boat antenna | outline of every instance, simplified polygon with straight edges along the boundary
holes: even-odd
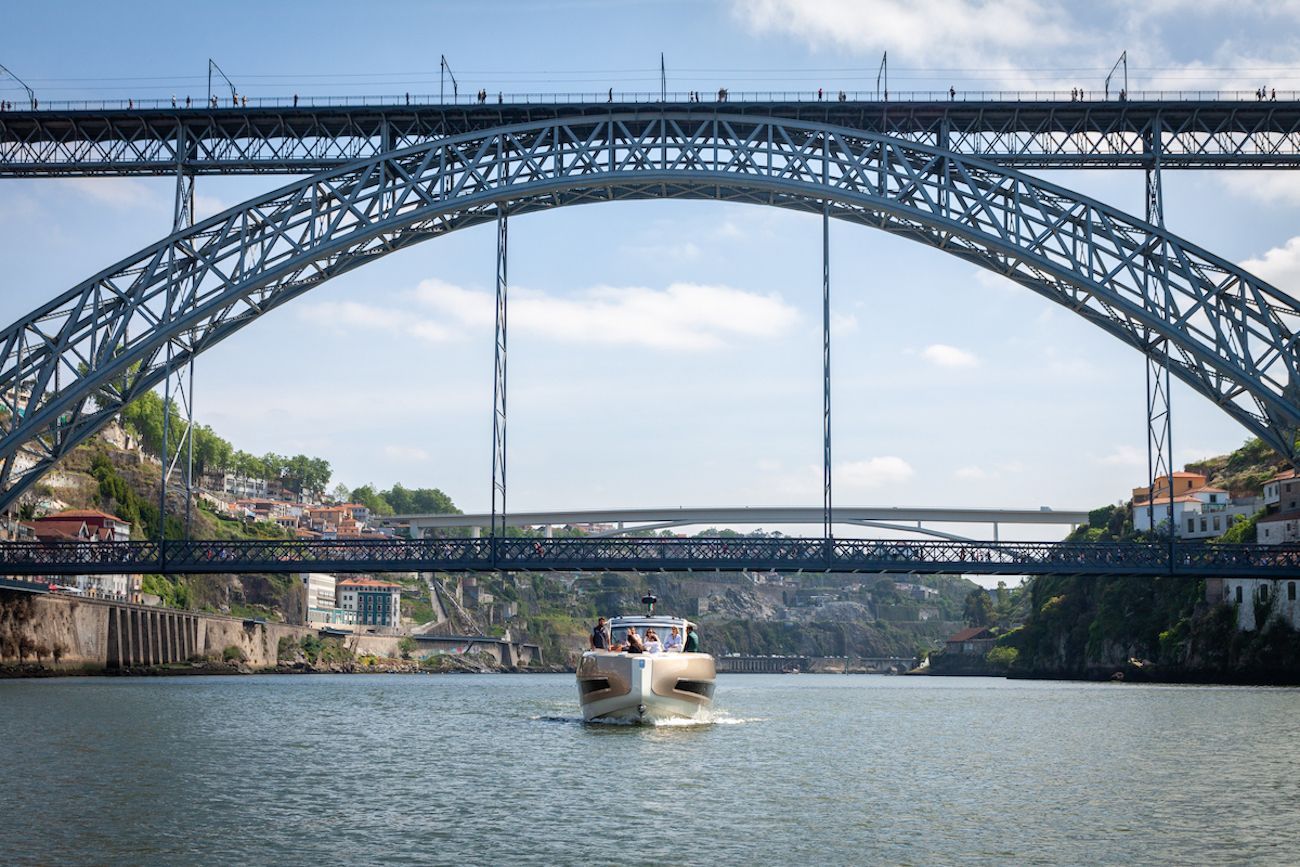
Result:
[[[647,605],[647,616],[653,616],[654,612],[654,606],[657,601],[657,597],[652,594],[646,594],[641,599],[642,604]]]

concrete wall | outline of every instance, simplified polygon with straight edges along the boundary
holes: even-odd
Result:
[[[194,659],[222,659],[227,647],[239,648],[243,662],[253,669],[275,667],[282,637],[297,639],[319,633],[305,626],[247,621],[228,617],[83,598],[0,590],[0,665],[35,663],[52,670],[97,670],[179,663]],[[402,636],[361,634],[341,639],[355,654],[399,658]],[[526,665],[537,657],[537,647],[484,639],[474,644],[473,650],[487,652],[504,665]],[[466,641],[420,639],[412,657],[419,658],[436,651],[449,652]]]
[[[76,598],[56,597],[18,592],[0,591],[0,664],[11,665],[26,662],[39,662],[45,667],[61,670],[93,669],[102,668],[107,655],[108,633],[108,606]]]

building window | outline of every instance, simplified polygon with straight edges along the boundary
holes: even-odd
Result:
[[[1269,597],[1269,586],[1266,584],[1260,584],[1258,593],[1260,601],[1267,601]]]
[[[1241,585],[1237,585],[1235,589],[1235,600],[1238,604],[1242,603],[1243,599],[1243,589]]]
[[[1207,519],[1203,517],[1200,520],[1200,528],[1201,532],[1207,532]]]
[[[1297,589],[1295,580],[1288,582],[1288,601],[1295,601],[1297,597]]]
[[[1195,518],[1189,518],[1187,522],[1187,529],[1188,533],[1195,533]]]
[[[1221,530],[1221,517],[1216,515],[1213,519],[1213,527],[1215,531]]]

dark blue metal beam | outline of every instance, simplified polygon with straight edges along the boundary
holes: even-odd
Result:
[[[812,122],[888,136],[1018,168],[1148,168],[1152,161],[1149,142],[1162,141],[1162,168],[1300,168],[1300,102],[1183,99],[1117,102],[1054,100],[872,101],[820,102],[805,98],[731,98],[724,102],[593,102],[563,100],[473,105],[368,104],[309,107],[290,104],[246,108],[50,109],[0,113],[0,177],[127,175],[171,175],[181,163],[188,174],[317,173],[400,148],[487,129],[567,118],[577,120],[640,112],[650,116],[666,111],[706,118],[719,114]]]
[[[1300,572],[1300,545],[1265,546],[1180,543],[1171,551],[1164,543],[980,542],[797,538],[657,538],[341,540],[120,542],[116,543],[12,543],[0,545],[0,576],[144,573],[178,574],[334,572],[621,571],[651,572],[744,571],[1014,575],[1092,575],[1218,577],[1244,576],[1282,578]]]

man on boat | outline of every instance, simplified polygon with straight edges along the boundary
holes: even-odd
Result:
[[[685,639],[684,652],[689,653],[699,653],[699,639],[694,625],[688,625]]]
[[[610,649],[610,631],[603,616],[598,618],[597,622],[590,636],[590,645],[592,650],[606,650]]]

